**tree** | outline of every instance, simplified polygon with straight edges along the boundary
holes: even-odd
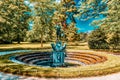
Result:
[[[79,33],[78,32],[75,40],[78,41],[85,41],[86,42],[88,37],[88,33],[82,32]]]
[[[1,27],[4,29],[3,34],[3,39],[9,40],[11,43],[14,39],[15,41],[16,39],[19,44],[20,42],[23,38],[25,34],[26,30],[27,32],[28,26],[28,19],[31,17],[24,14],[26,12],[31,10],[28,8],[28,7],[24,5],[24,0],[1,0],[0,3],[0,16],[3,21],[0,21],[1,25],[2,23]]]
[[[67,41],[75,41],[77,36],[77,28],[76,28],[74,23],[71,23],[68,27],[64,32],[66,34],[64,34]]]
[[[68,24],[72,23],[76,23],[76,21],[74,17],[74,16],[77,12],[76,5],[75,7],[76,4],[74,0],[61,0],[61,2],[57,4],[56,9],[56,11],[54,13],[53,21],[56,26],[57,23],[61,23],[63,29],[65,30],[69,25]],[[67,21],[69,18],[70,22]]]
[[[76,32],[77,29],[75,27],[76,21],[74,15],[77,14],[77,10],[75,1],[73,0],[61,0],[60,3],[55,3],[57,4],[56,7],[55,12],[54,10],[53,21],[54,26],[59,25],[57,24],[61,24],[62,34],[61,35],[63,36],[64,40],[66,40],[71,41],[75,39],[73,38],[76,33],[77,35],[77,30]]]
[[[92,24],[96,26],[97,25],[98,26],[99,24],[100,27],[104,32],[107,37],[107,42],[108,42],[110,47],[113,49],[118,48],[116,49],[120,49],[119,45],[120,47],[120,19],[119,21],[120,17],[120,14],[119,16],[120,13],[119,14],[120,11],[120,1],[118,0],[111,0],[107,2],[108,8],[109,9],[103,12],[102,13],[102,14],[107,15],[105,19],[101,20],[94,21]]]
[[[48,39],[52,38],[53,31],[54,29],[52,21],[53,11],[54,13],[54,7],[53,3],[49,0],[44,0],[46,1],[39,1],[35,6],[34,5],[36,14],[34,17],[33,15],[34,25],[32,30],[28,32],[28,36],[32,36],[33,38],[30,39],[35,40],[42,42],[41,43],[41,47],[43,47],[43,41],[48,41]]]
[[[76,16],[78,19],[86,21],[84,20],[88,20],[94,18],[99,18],[102,14],[102,16],[106,16],[101,13],[107,10],[107,1],[109,0],[83,0],[78,2],[82,4],[79,4],[78,11],[79,12]]]
[[[118,49],[119,51],[120,47],[120,33],[118,32],[113,32],[115,33],[112,32],[111,36],[110,34],[107,40],[109,44],[112,49]]]
[[[93,18],[99,17],[100,16],[104,16],[104,19],[100,20],[96,20],[91,23],[91,25],[96,26],[94,27],[99,26],[100,28],[104,33],[106,37],[106,40],[110,48],[111,47],[113,49],[117,48],[118,50],[120,45],[119,42],[120,44],[120,25],[119,27],[120,23],[119,18],[120,18],[119,14],[120,10],[120,1],[118,0],[85,0],[81,5],[81,7],[79,9],[80,13],[76,16],[78,17],[79,15],[79,19],[86,20]]]
[[[54,21],[55,19],[54,23],[56,24],[60,22],[61,22],[63,30],[65,31],[69,26],[69,24],[74,24],[72,23],[76,24],[76,18],[79,18],[81,20],[87,20],[93,18],[99,17],[103,14],[101,12],[105,11],[107,8],[106,1],[98,0],[80,0],[79,3],[75,3],[75,1],[73,0],[61,0],[60,4],[58,4],[58,7],[55,12],[54,17]],[[80,3],[82,4],[79,4]]]

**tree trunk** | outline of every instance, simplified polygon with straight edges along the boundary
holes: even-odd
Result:
[[[49,34],[51,42],[53,39],[53,35],[52,37],[53,30],[51,29]]]
[[[20,35],[18,33],[17,38],[17,43],[20,44]]]
[[[12,40],[10,36],[10,32],[8,31],[7,35],[8,34],[7,42],[11,44],[12,44]]]
[[[43,34],[41,34],[41,46],[43,49]]]

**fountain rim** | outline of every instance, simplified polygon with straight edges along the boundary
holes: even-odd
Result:
[[[13,55],[15,56],[11,56],[10,55],[9,60],[15,63],[20,64],[32,66],[41,67],[48,68],[52,68],[54,67],[48,66],[46,66],[33,64],[26,63],[22,61],[15,59],[17,57],[22,55]],[[65,63],[70,63],[70,61],[74,62],[79,66],[86,66],[86,64],[83,64],[85,63],[78,61],[80,60],[70,60],[65,58]],[[27,52],[27,54],[22,54],[24,55],[28,55],[31,54],[29,55],[36,53],[44,53],[42,52],[36,51],[38,52]],[[77,67],[75,66],[70,66],[66,67],[62,67],[65,68],[68,68]],[[52,52],[47,51],[50,53]],[[59,67],[55,67],[58,68],[59,68]],[[44,52],[46,52],[45,50]],[[70,53],[69,51],[68,53]],[[50,62],[49,60],[48,62]],[[79,63],[78,64],[78,62],[79,62]],[[61,68],[61,67],[60,67],[60,68]]]

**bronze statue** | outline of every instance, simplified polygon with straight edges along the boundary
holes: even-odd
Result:
[[[61,28],[60,24],[57,24],[56,26],[56,30],[57,40],[60,40],[61,38]]]

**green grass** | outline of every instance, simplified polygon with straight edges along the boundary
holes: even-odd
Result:
[[[4,51],[17,50],[44,50],[48,49],[51,50],[51,42],[47,43],[44,43],[44,48],[43,46],[42,48],[40,43],[26,43],[16,44],[18,43],[10,44],[1,44],[0,47],[0,51]],[[84,50],[88,50],[89,49],[87,45],[87,43],[82,43],[78,42],[72,43],[74,42],[68,42],[67,45],[67,49],[75,49]]]

